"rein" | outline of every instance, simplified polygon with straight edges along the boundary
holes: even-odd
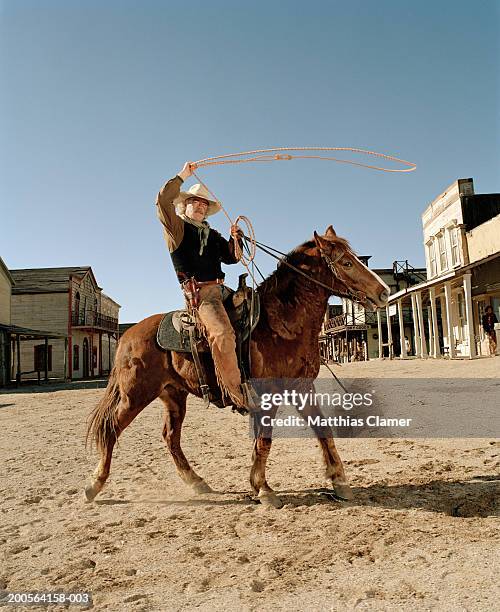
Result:
[[[347,292],[339,293],[337,289],[322,282],[312,277],[299,268],[289,263],[286,259],[289,255],[274,248],[254,240],[253,241],[256,247],[301,275],[313,283],[326,289],[330,292],[336,294],[340,297],[345,297],[354,299],[355,301],[359,301],[362,296],[361,292],[353,291],[348,288]],[[341,280],[337,271],[335,264],[345,255],[343,250],[333,259],[320,249],[320,254],[325,261],[334,278]],[[244,239],[249,243],[250,239],[244,235]],[[273,253],[277,253],[283,257],[279,257]]]

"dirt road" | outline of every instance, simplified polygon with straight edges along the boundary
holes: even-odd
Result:
[[[248,479],[252,444],[245,418],[225,410],[202,408],[198,400],[190,399],[183,440],[186,456],[217,493],[195,496],[178,478],[161,439],[162,414],[159,401],[148,407],[126,431],[116,452],[109,483],[93,504],[83,502],[83,488],[97,460],[83,446],[86,416],[102,394],[102,389],[0,393],[1,465],[0,588],[10,590],[92,591],[95,610],[476,610],[493,610],[498,606],[499,534],[499,441],[494,439],[338,440],[338,447],[355,493],[353,504],[330,501],[315,490],[324,486],[320,453],[314,440],[276,439],[268,464],[269,481],[286,504],[282,510],[267,509],[254,502],[249,494]],[[343,376],[498,377],[500,358],[470,362],[377,362],[347,365],[335,371]]]

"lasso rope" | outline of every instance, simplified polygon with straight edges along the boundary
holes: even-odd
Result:
[[[319,159],[363,167],[379,171],[395,173],[411,172],[416,169],[416,164],[393,156],[357,148],[343,147],[278,147],[280,148],[263,149],[234,153],[202,159],[192,163],[192,173],[196,178],[208,191],[219,205],[231,225],[237,225],[241,220],[246,226],[249,234],[247,244],[250,245],[248,255],[244,255],[237,239],[233,237],[235,249],[235,255],[245,267],[255,283],[255,279],[249,267],[256,254],[256,243],[254,229],[248,217],[241,215],[233,222],[221,202],[194,171],[197,168],[229,164],[237,164],[253,162],[288,161],[294,159]],[[405,168],[389,168],[322,155],[312,155],[311,152],[334,152],[342,151],[366,155],[401,164]]]
[[[227,164],[235,164],[251,162],[262,162],[277,161],[297,159],[320,159],[359,166],[385,172],[413,172],[416,168],[416,164],[390,155],[379,153],[358,148],[342,147],[280,147],[276,148],[255,150],[238,153],[234,153],[202,159],[193,163],[197,168]],[[312,151],[325,152],[342,151],[371,156],[398,163],[407,167],[403,168],[390,168],[362,163],[328,156],[318,155],[310,155]],[[283,152],[307,152],[307,154],[293,154]]]
[[[238,240],[233,237],[235,253],[235,257],[245,266],[255,285],[256,283],[255,278],[249,267],[249,265],[255,257],[256,251],[256,242],[254,229],[248,217],[239,214],[234,223],[219,199],[193,170],[192,174],[198,181],[212,196],[219,205],[231,225],[237,225],[241,220],[246,226],[248,231],[249,245],[250,245],[249,249],[248,256],[244,255]],[[198,168],[197,161],[191,165]]]

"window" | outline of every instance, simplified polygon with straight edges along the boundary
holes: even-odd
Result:
[[[459,249],[458,240],[458,228],[451,228],[449,231],[450,236],[451,252],[452,265],[454,266],[460,263]]]
[[[79,370],[79,347],[80,346],[76,345],[73,348],[73,370]]]
[[[437,272],[436,259],[436,255],[435,242],[431,241],[428,246],[428,252],[430,271],[430,276],[431,278],[435,276],[436,276]]]
[[[45,371],[45,344],[34,345],[34,371]],[[47,358],[48,366],[48,371],[52,371],[52,345],[48,345],[48,360]]]
[[[81,321],[80,310],[80,293],[76,291],[74,302],[73,321],[73,325],[79,325],[84,321]]]
[[[446,248],[446,243],[444,234],[440,234],[438,237],[439,260],[440,262],[440,271],[445,271],[448,267]]]

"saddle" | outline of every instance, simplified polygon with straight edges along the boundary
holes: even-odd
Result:
[[[158,328],[156,340],[160,349],[192,354],[200,382],[200,386],[205,400],[209,403],[210,401],[221,407],[227,405],[223,401],[221,392],[217,384],[207,339],[199,333],[194,318],[189,311],[183,310],[170,311],[164,315]],[[246,285],[246,278],[248,274],[239,275],[238,287],[236,291],[224,286],[223,304],[234,329],[236,338],[236,350],[242,381],[246,382],[250,374],[249,343],[250,335],[258,322],[260,314],[260,304],[258,292]],[[207,372],[209,380],[207,385]]]

